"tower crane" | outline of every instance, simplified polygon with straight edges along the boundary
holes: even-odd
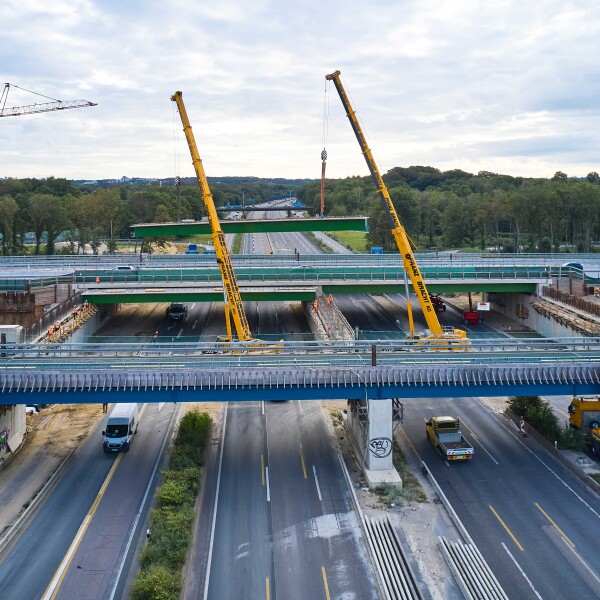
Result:
[[[404,270],[409,276],[429,330],[429,334],[425,336],[415,335],[411,303],[407,292],[407,309],[409,320],[410,338],[420,340],[432,347],[449,348],[454,346],[461,347],[468,344],[465,331],[451,327],[444,327],[440,324],[429,294],[413,253],[409,237],[400,221],[386,186],[380,173],[352,105],[340,79],[340,70],[333,73],[326,75],[325,80],[333,82],[345,110],[379,194],[385,205],[393,224],[392,234],[403,261]]]
[[[206,209],[211,230],[211,238],[214,246],[218,264],[223,283],[227,337],[220,341],[232,342],[231,318],[234,325],[238,340],[242,342],[248,342],[252,345],[260,345],[259,340],[253,340],[244,308],[235,274],[227,247],[224,233],[221,228],[214,202],[203,167],[183,100],[181,91],[176,91],[171,98],[177,105],[184,131],[191,155],[193,164],[200,187],[203,201]]]
[[[18,116],[37,113],[54,111],[95,106],[98,104],[85,100],[61,101],[20,87],[6,82],[4,88],[0,96],[0,117]],[[9,91],[11,87],[17,88],[29,93],[35,94],[52,101],[38,104],[5,108],[6,103]]]

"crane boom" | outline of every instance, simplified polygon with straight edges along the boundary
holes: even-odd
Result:
[[[239,341],[252,341],[252,337],[235,274],[226,244],[225,236],[221,228],[214,202],[197,148],[195,140],[182,97],[182,91],[176,91],[171,100],[176,102],[191,155],[193,164],[200,187],[203,201],[207,212],[209,224],[211,228],[211,237],[214,247],[223,283],[224,291],[226,318],[232,318]]]
[[[56,100],[55,101],[30,105],[5,108],[0,108],[0,117],[18,116],[46,112],[56,111],[77,108],[96,106],[98,104],[85,100],[64,101]],[[0,99],[0,104],[5,104],[11,84],[6,83]]]
[[[400,221],[386,186],[383,180],[356,115],[340,79],[340,70],[325,76],[326,80],[333,82],[339,95],[368,167],[376,185],[377,191],[384,202],[393,223],[392,234],[402,258],[405,272],[407,272],[410,279],[427,324],[433,338],[466,338],[466,332],[454,328],[450,335],[443,329],[437,317],[429,294],[413,253],[407,233]],[[412,321],[410,303],[407,303],[409,308],[409,317]]]

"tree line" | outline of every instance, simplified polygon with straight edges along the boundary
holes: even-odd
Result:
[[[538,179],[515,177],[482,171],[475,175],[459,170],[443,171],[430,167],[414,166],[406,168],[393,168],[383,177],[401,221],[415,244],[422,249],[469,248],[475,250],[490,249],[507,252],[554,252],[567,248],[579,252],[591,252],[600,238],[600,177],[593,171],[583,180],[569,177],[559,170],[552,179]],[[367,235],[367,244],[395,250],[389,217],[370,177],[350,177],[339,180],[326,180],[325,216],[344,216],[368,214],[370,231]],[[316,213],[320,206],[320,182],[313,182],[302,187],[297,195]]]
[[[0,179],[0,237],[2,253],[6,255],[33,253],[53,254],[57,252],[57,237],[66,242],[60,252],[78,254],[86,244],[96,253],[101,242],[106,240],[109,252],[114,252],[119,239],[131,238],[131,225],[139,223],[173,222],[188,219],[201,220],[206,214],[197,182],[192,178],[183,180],[180,187],[169,185],[162,186],[157,182],[141,185],[116,184],[99,186],[77,185],[67,179],[51,178],[44,179]],[[253,198],[258,202],[266,202],[271,195],[281,195],[293,192],[307,180],[266,180],[239,177],[227,179],[223,182],[209,180],[215,204],[219,206],[229,203],[241,203],[242,197]]]
[[[457,169],[443,172],[432,167],[414,166],[406,168],[396,167],[383,176],[398,214],[410,237],[420,249],[466,248],[510,252],[555,252],[566,249],[581,252],[592,252],[600,237],[600,177],[594,171],[584,179],[571,178],[559,170],[552,179],[514,177],[483,171],[475,175]],[[88,243],[95,253],[103,239],[107,241],[109,251],[114,251],[118,240],[130,237],[132,224],[203,219],[205,212],[197,183],[192,178],[183,180],[180,187],[157,183],[132,185],[116,184],[102,186],[76,185],[65,178],[21,179],[0,179],[0,233],[2,254],[55,253],[57,237],[67,242],[60,252],[77,253]],[[370,231],[366,243],[391,251],[395,249],[389,217],[370,177],[326,179],[325,216],[369,216]],[[271,196],[292,193],[306,205],[310,215],[317,215],[320,209],[320,181],[232,177],[208,179],[216,206],[239,204],[244,196],[264,203]]]

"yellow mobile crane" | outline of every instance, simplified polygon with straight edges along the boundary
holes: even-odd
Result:
[[[356,115],[340,79],[340,70],[325,76],[327,81],[333,81],[374,181],[380,196],[383,200],[393,223],[392,233],[399,251],[402,257],[405,273],[409,276],[430,332],[426,337],[414,333],[414,323],[412,313],[412,308],[407,292],[407,308],[411,339],[424,339],[433,346],[452,346],[451,340],[458,340],[459,347],[468,344],[465,331],[451,327],[442,327],[438,319],[424,281],[414,256],[409,238],[397,214],[386,186],[381,176]]]
[[[257,340],[253,340],[243,305],[235,274],[226,244],[225,237],[220,224],[212,196],[197,148],[192,130],[183,101],[181,91],[176,91],[171,100],[176,102],[191,155],[193,164],[200,187],[203,201],[206,209],[211,230],[211,238],[214,246],[218,264],[223,282],[226,326],[228,335],[218,341],[232,342],[232,335],[231,320],[232,318],[239,342],[249,342],[253,345],[265,345]]]

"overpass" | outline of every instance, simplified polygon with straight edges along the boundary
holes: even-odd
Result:
[[[39,403],[137,402],[296,400],[326,399],[379,400],[394,398],[461,397],[525,395],[581,395],[600,394],[600,340],[593,338],[570,338],[515,340],[503,338],[496,340],[473,341],[470,349],[459,351],[428,351],[417,345],[410,347],[401,342],[379,342],[375,345],[363,342],[332,343],[322,342],[286,343],[283,351],[225,353],[213,344],[194,343],[109,345],[89,344],[51,344],[11,346],[0,361],[0,404],[25,404],[31,401],[33,393]]]

